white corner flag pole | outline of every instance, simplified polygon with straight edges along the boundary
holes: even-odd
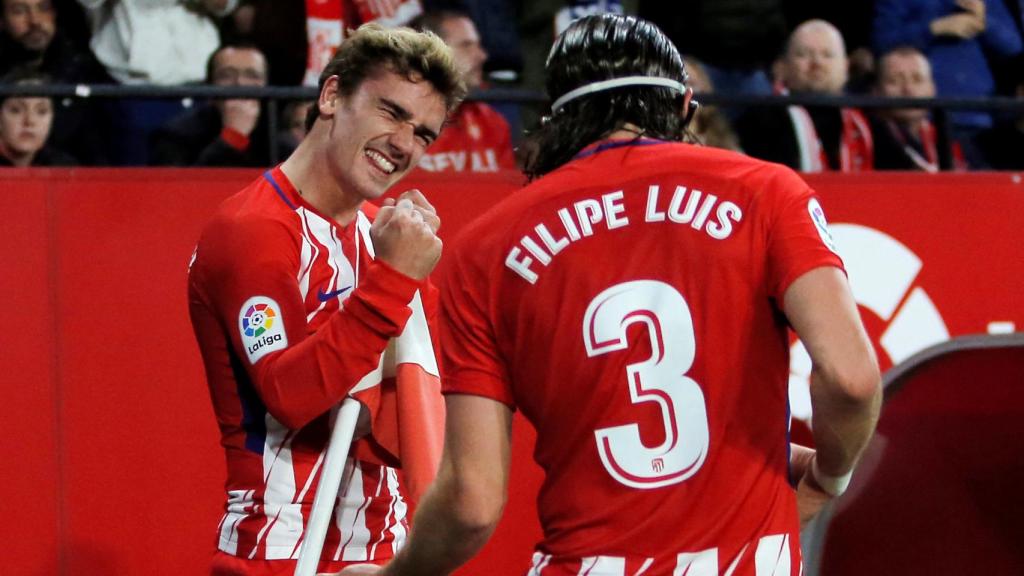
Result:
[[[340,487],[346,459],[351,446],[360,411],[360,402],[348,396],[344,401],[337,416],[329,441],[318,487],[315,496],[294,576],[315,576],[322,551],[327,529],[333,513],[334,506]]]

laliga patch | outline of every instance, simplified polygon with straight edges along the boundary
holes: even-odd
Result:
[[[828,223],[825,216],[824,212],[817,199],[812,198],[808,204],[808,211],[815,226],[824,244],[833,252],[838,254],[837,247],[828,227]]]
[[[264,296],[253,296],[242,305],[239,316],[239,327],[242,345],[251,364],[255,364],[260,358],[270,352],[286,348],[288,344],[283,322],[280,313],[280,306],[271,298]]]

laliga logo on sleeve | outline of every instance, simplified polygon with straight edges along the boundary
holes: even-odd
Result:
[[[839,254],[834,240],[829,230],[828,224],[823,210],[817,199],[812,198],[808,204],[808,211],[823,242],[832,252]]]
[[[239,318],[239,327],[242,344],[245,349],[249,361],[253,364],[266,354],[272,351],[283,349],[287,347],[287,337],[284,330],[283,321],[278,314],[279,306],[273,299],[263,296],[254,296],[245,302],[241,308]]]

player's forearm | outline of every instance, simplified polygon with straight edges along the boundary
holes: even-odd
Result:
[[[474,492],[475,488],[471,488],[467,491],[459,488],[453,478],[442,470],[437,480],[426,494],[414,519],[408,545],[400,551],[393,562],[385,569],[384,574],[392,576],[436,576],[449,574],[470,559],[487,541],[494,530],[501,514],[501,505],[496,508],[467,494]]]
[[[378,262],[367,270],[363,281],[342,308],[332,316],[328,322],[309,337],[267,359],[257,367],[256,383],[261,397],[271,415],[289,429],[299,429],[337,404],[368,374],[377,368],[381,356],[391,339],[401,333],[412,312],[408,305],[420,283],[391,270]]]
[[[844,375],[828,374],[817,368],[811,374],[811,396],[814,413],[812,427],[815,443],[817,465],[823,473],[833,476],[842,476],[851,470],[873,434],[878,419],[881,402],[881,391],[879,373],[872,362]]]

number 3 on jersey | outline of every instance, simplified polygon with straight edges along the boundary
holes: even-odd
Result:
[[[624,485],[642,489],[664,487],[684,481],[700,469],[708,452],[709,434],[705,398],[699,385],[686,375],[692,366],[695,354],[695,338],[691,314],[685,299],[674,287],[660,281],[642,280],[618,284],[605,290],[591,301],[584,316],[583,337],[589,358],[627,349],[627,328],[635,323],[645,324],[653,353],[648,360],[628,365],[625,371],[631,403],[654,402],[660,407],[665,433],[665,441],[657,447],[647,447],[642,443],[638,423],[595,429],[596,443],[602,463],[611,476]]]

